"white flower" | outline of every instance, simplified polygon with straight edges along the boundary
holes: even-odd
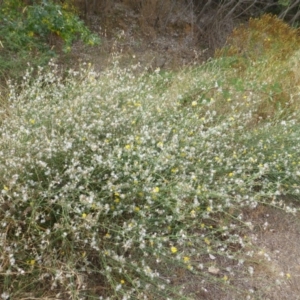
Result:
[[[4,300],[6,300],[10,298],[9,294],[5,292],[4,291],[1,295],[1,298]]]

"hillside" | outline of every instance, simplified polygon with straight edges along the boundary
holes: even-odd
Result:
[[[58,34],[52,42],[61,55],[46,65],[27,69],[21,79],[7,82],[7,92],[2,94],[0,138],[0,295],[2,299],[198,299],[299,299],[299,232],[300,121],[299,106],[299,31],[273,16],[267,14],[238,27],[227,37],[227,44],[214,53],[212,58],[205,61],[203,52],[194,38],[195,31],[187,26],[188,16],[181,15],[182,25],[159,32],[144,31],[134,10],[120,2],[105,12],[110,23],[104,25],[96,15],[88,20],[92,29],[100,35],[103,44],[90,48],[78,41],[67,55],[64,51]]]

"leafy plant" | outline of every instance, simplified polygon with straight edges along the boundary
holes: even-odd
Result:
[[[0,31],[1,41],[0,54],[1,66],[0,71],[2,76],[16,75],[24,68],[28,61],[33,65],[39,65],[47,61],[56,54],[57,50],[54,46],[60,42],[63,44],[62,51],[67,52],[71,51],[72,42],[78,39],[89,45],[94,45],[100,42],[99,38],[89,30],[68,5],[62,5],[56,4],[51,1],[44,0],[39,3],[35,3],[32,5],[25,6],[23,2],[19,0],[4,0],[1,6],[0,13],[1,24]]]

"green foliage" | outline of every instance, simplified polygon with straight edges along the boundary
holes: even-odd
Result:
[[[279,5],[283,6],[287,6],[291,4],[291,1],[289,0],[279,0],[278,3]]]
[[[64,52],[70,51],[73,41],[80,39],[85,43],[89,45],[94,45],[99,43],[99,39],[96,35],[92,34],[84,24],[74,13],[67,4],[63,5],[56,4],[51,1],[44,0],[39,3],[31,5],[25,6],[23,2],[19,0],[4,0],[0,10],[0,17],[1,21],[0,34],[1,39],[0,58],[1,62],[0,75],[12,75],[11,69],[16,68],[15,73],[23,69],[25,64],[29,61],[33,64],[39,65],[46,61],[51,57],[55,55],[54,44],[62,43]],[[35,59],[30,59],[31,55]]]

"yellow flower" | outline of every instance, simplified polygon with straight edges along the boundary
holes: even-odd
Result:
[[[184,262],[186,263],[190,261],[190,258],[188,256],[184,256],[183,259]]]
[[[84,212],[82,215],[82,218],[86,218],[87,216],[86,212],[85,214]]]
[[[123,279],[121,280],[120,281],[121,284],[125,284],[125,282]]]
[[[29,121],[31,124],[35,124],[35,120],[34,119],[30,119]]]
[[[159,191],[159,187],[155,187],[153,190],[153,193],[158,193]]]
[[[291,277],[291,276],[288,272],[286,275],[287,279],[290,279]]]
[[[4,185],[3,188],[6,192],[7,191],[10,189],[8,187]]]
[[[212,210],[212,209],[209,205],[207,208],[208,213],[209,212],[213,211]]]
[[[210,245],[211,242],[210,241],[208,238],[205,238],[204,241],[207,245]]]
[[[28,264],[33,266],[34,264],[35,266],[35,261],[33,258],[32,260],[28,260],[27,262]]]
[[[174,254],[178,251],[176,247],[172,246],[170,249],[173,254],[174,252]]]
[[[197,105],[197,101],[193,101],[192,104],[192,106],[196,106]]]
[[[135,207],[134,209],[136,212],[140,211],[140,208],[139,207]]]
[[[126,150],[130,150],[131,148],[131,147],[128,143],[125,147]]]

